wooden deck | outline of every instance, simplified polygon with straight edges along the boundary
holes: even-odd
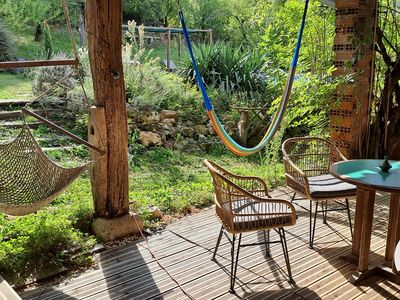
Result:
[[[378,276],[371,277],[358,286],[354,286],[346,280],[357,267],[339,257],[350,252],[351,241],[345,212],[333,212],[328,215],[328,225],[322,224],[321,217],[317,222],[314,251],[308,248],[308,213],[297,205],[299,218],[297,224],[287,230],[287,237],[292,270],[296,285],[292,286],[286,281],[287,277],[284,259],[280,244],[271,245],[272,258],[265,258],[263,246],[246,247],[241,249],[237,276],[236,295],[228,294],[230,247],[224,238],[217,256],[218,264],[210,260],[220,227],[212,208],[169,225],[161,234],[149,238],[150,245],[162,264],[183,286],[195,299],[369,299],[400,299],[400,287]],[[139,242],[111,251],[104,252],[97,255],[98,266],[59,285],[42,287],[20,293],[22,299],[188,299],[177,286],[157,264],[148,251],[144,242]],[[384,194],[378,194],[375,209],[370,261],[375,262],[383,262],[384,256],[389,197]],[[254,242],[263,238],[259,233],[244,235],[244,242]],[[283,189],[275,191],[275,196],[288,199],[290,195]],[[297,203],[308,206],[308,201],[298,201]],[[352,201],[351,205],[354,210],[355,201]],[[275,233],[271,233],[271,238],[276,237]]]

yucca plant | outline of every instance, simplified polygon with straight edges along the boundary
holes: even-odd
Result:
[[[206,85],[212,87],[229,94],[234,93],[246,94],[250,98],[254,98],[256,94],[261,95],[265,95],[268,89],[268,80],[271,76],[271,72],[268,71],[265,56],[254,50],[249,50],[234,46],[230,44],[221,42],[211,44],[202,44],[193,48],[200,72]],[[195,81],[195,74],[190,60],[188,59],[181,64],[180,69],[180,73],[190,81]]]

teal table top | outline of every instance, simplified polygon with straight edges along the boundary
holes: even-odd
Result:
[[[383,159],[378,160],[372,159],[361,159],[359,160],[351,160],[338,162],[331,165],[330,172],[336,177],[355,185],[378,190],[400,192],[400,161],[389,161],[392,166],[388,173],[382,172],[379,166],[383,164]]]

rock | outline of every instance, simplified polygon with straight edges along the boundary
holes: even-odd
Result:
[[[150,124],[158,124],[160,121],[160,116],[157,112],[151,111],[153,112],[147,111],[143,111],[139,113],[139,122],[149,125]]]
[[[176,119],[170,118],[165,118],[167,119],[162,119],[162,123],[169,126],[173,126],[176,122]]]
[[[204,143],[208,142],[208,138],[206,136],[199,134],[198,133],[197,140],[199,143]]]
[[[183,140],[179,140],[175,141],[173,148],[174,146],[174,149],[181,151],[184,150],[188,147],[189,143],[188,141],[181,139]]]
[[[141,131],[139,134],[139,139],[138,139],[140,143],[147,147],[153,145],[161,145],[162,143],[162,141],[160,135],[156,133],[148,131]]]
[[[183,127],[180,131],[183,136],[186,137],[192,137],[194,134],[194,129],[189,127]]]
[[[92,228],[95,235],[105,242],[115,240],[119,238],[138,233],[143,229],[143,223],[139,216],[131,212],[124,215],[114,218],[95,218],[92,225]]]
[[[214,127],[213,126],[211,122],[210,123],[209,122],[207,126],[208,132],[210,135],[214,135],[215,133]]]
[[[147,210],[154,218],[161,219],[163,218],[163,214],[160,209],[157,206],[151,205],[150,204],[147,208]]]
[[[168,119],[172,119],[176,120],[177,118],[177,112],[175,111],[166,110],[162,110],[160,114],[160,116],[161,120]]]
[[[208,131],[207,127],[203,125],[195,125],[193,128],[196,133],[202,135],[206,135]]]

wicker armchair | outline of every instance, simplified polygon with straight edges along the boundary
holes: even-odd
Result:
[[[296,224],[296,212],[294,206],[288,201],[277,199],[273,199],[269,197],[266,183],[261,178],[255,177],[245,177],[232,174],[216,164],[206,159],[204,162],[211,174],[215,192],[216,215],[222,224],[212,259],[214,262],[223,233],[227,237],[231,244],[231,271],[230,292],[234,293],[234,288],[240,248],[248,245],[242,245],[241,242],[242,233],[257,231],[263,231],[264,239],[263,243],[256,243],[250,245],[266,245],[266,255],[269,256],[269,244],[274,243],[281,243],[288,271],[289,282],[294,282],[292,277],[285,235],[284,227]],[[269,229],[273,229],[278,233],[280,240],[270,242],[269,235]],[[235,258],[235,242],[238,234],[238,240]],[[227,234],[228,233],[232,234],[232,238]]]
[[[329,141],[325,139],[313,137],[288,138],[282,145],[282,149],[285,166],[286,185],[294,191],[292,201],[295,200],[296,192],[310,200],[310,207],[309,211],[310,217],[309,244],[312,249],[315,232],[315,227],[318,210],[318,204],[321,203],[321,210],[324,224],[326,224],[327,211],[347,210],[351,234],[353,237],[351,219],[348,199],[356,196],[356,187],[338,179],[329,174],[329,168],[332,163],[346,159],[335,145]],[[340,199],[345,199],[345,203],[339,203],[345,208],[337,209],[328,209],[328,200],[335,200],[335,202]],[[315,204],[314,221],[312,204],[313,200]]]

